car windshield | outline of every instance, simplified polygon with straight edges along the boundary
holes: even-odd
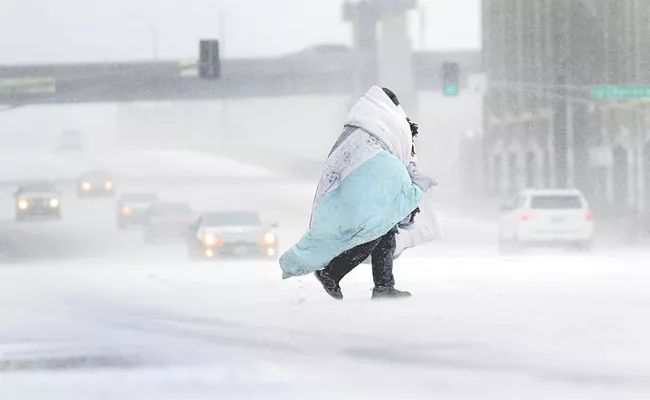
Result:
[[[251,213],[239,212],[237,213],[219,213],[207,214],[203,216],[202,223],[207,226],[250,226],[261,225],[262,221],[257,213]]]
[[[101,180],[110,179],[110,175],[108,172],[104,171],[92,171],[94,172],[89,172],[83,175],[82,179],[95,180]]]
[[[579,209],[583,208],[582,202],[580,196],[570,195],[548,195],[544,196],[533,196],[531,200],[531,208],[534,209]]]
[[[125,194],[123,195],[121,200],[125,202],[140,202],[153,203],[158,201],[158,197],[156,194],[136,193],[134,194]]]
[[[162,204],[154,207],[152,211],[153,215],[158,216],[186,216],[191,214],[191,209],[188,204],[177,203],[179,204],[171,203],[166,204]]]

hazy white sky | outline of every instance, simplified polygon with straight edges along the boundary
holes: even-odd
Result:
[[[340,20],[342,0],[0,0],[0,64],[146,59],[152,56],[152,35],[157,31],[160,58],[170,59],[195,56],[199,39],[205,37],[219,37],[221,32],[225,32],[224,51],[226,57],[271,56],[295,51],[315,43],[328,42],[348,43],[350,39],[350,28]],[[426,12],[426,47],[432,49],[478,49],[480,45],[480,0],[420,0]],[[418,47],[417,15],[413,15],[413,29],[414,45]],[[226,22],[223,29],[219,29],[220,9]]]

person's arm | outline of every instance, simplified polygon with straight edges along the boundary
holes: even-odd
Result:
[[[432,188],[437,185],[437,182],[428,176],[420,172],[417,168],[417,158],[414,151],[412,155],[413,158],[407,169],[411,178],[413,183],[420,188],[423,193],[427,193]],[[414,210],[402,221],[398,225],[399,228],[406,229],[414,223],[416,215],[421,212],[419,207]]]
[[[411,162],[407,168],[410,176],[414,184],[419,187],[422,191],[424,193],[428,192],[429,190],[437,185],[437,183],[434,179],[423,173],[419,171],[415,162]]]

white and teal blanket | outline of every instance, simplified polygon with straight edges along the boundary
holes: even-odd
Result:
[[[405,113],[400,107],[396,107],[380,87],[373,87],[352,109],[345,124],[345,129],[326,161],[314,200],[310,228],[301,239],[279,258],[284,278],[305,275],[325,267],[332,259],[351,248],[376,239],[384,235],[418,207],[424,193],[413,181],[407,168],[412,161],[412,137]]]

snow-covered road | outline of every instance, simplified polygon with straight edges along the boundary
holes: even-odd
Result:
[[[574,257],[526,259],[469,258],[402,259],[397,272],[400,286],[414,291],[411,300],[389,303],[369,303],[370,270],[361,266],[343,283],[347,299],[340,303],[327,298],[312,278],[280,281],[276,264],[267,262],[188,263],[161,257],[157,262],[115,263],[98,259],[0,268],[0,394],[9,399],[95,399],[316,398],[343,398],[546,399],[647,399],[650,394],[650,322],[645,316],[650,303],[647,262],[641,257],[614,258]]]
[[[330,300],[312,277],[282,281],[275,262],[235,261],[188,263],[184,246],[145,247],[139,230],[122,232],[115,230],[115,200],[81,201],[74,196],[74,190],[64,187],[63,222],[17,224],[12,219],[11,187],[0,191],[0,332],[0,399],[318,399],[621,399],[650,399],[650,322],[645,313],[650,306],[650,259],[647,253],[623,248],[597,249],[593,256],[552,251],[502,258],[495,251],[495,223],[476,220],[441,207],[447,234],[446,241],[410,251],[395,264],[399,287],[413,291],[414,298],[397,302],[370,302],[371,274],[368,266],[361,266],[343,281],[344,302]],[[287,180],[273,181],[268,173],[192,155],[169,165],[186,165],[180,180],[200,175],[200,171],[238,171],[241,182],[180,183],[151,163],[151,175],[125,163],[124,175],[133,169],[158,183],[129,183],[118,187],[120,191],[156,191],[165,199],[190,201],[196,209],[231,208],[260,209],[270,219],[280,222],[281,247],[289,246],[306,226],[313,190],[312,184]]]

